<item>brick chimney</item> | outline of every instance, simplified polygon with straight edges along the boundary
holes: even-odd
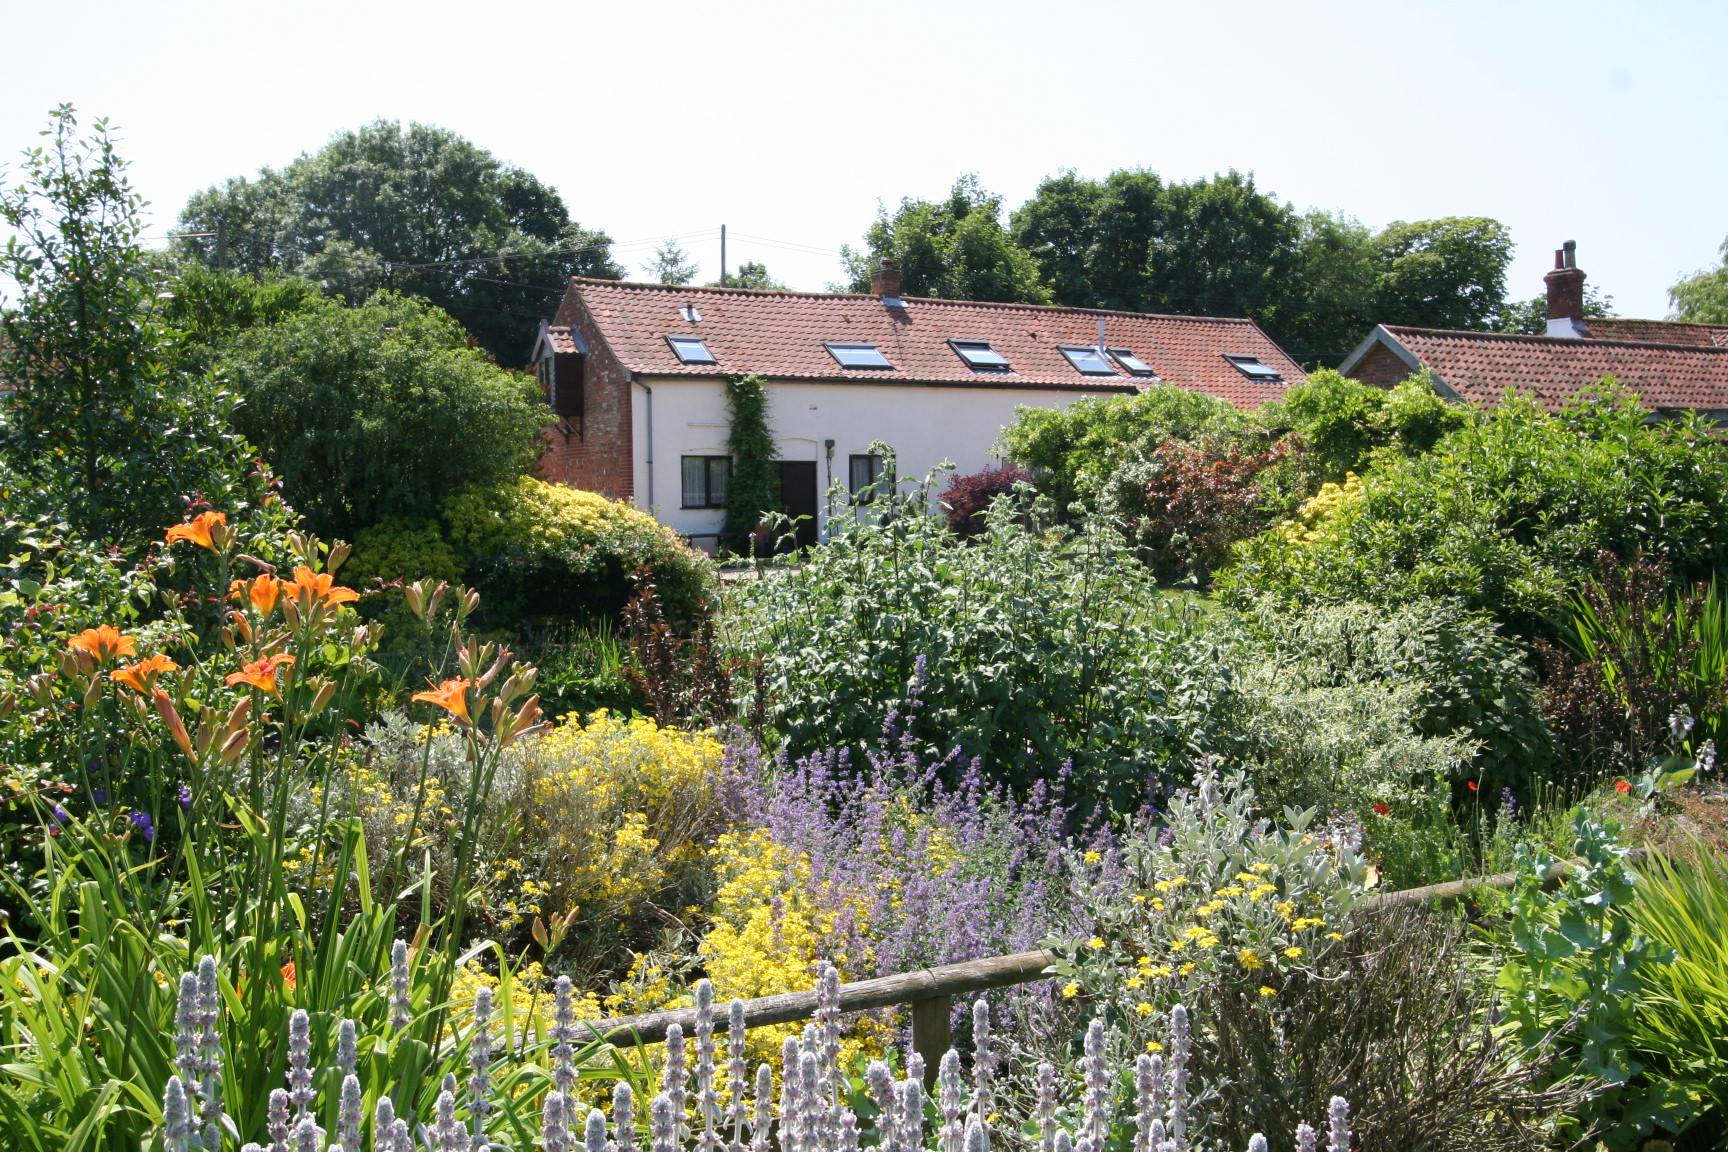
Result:
[[[883,256],[872,273],[872,292],[878,296],[899,297],[901,290],[901,278],[899,270],[891,258]]]
[[[1546,334],[1551,337],[1584,338],[1589,334],[1584,322],[1584,294],[1585,274],[1576,267],[1576,241],[1568,240],[1555,254],[1555,268],[1544,276],[1547,292],[1547,323]]]

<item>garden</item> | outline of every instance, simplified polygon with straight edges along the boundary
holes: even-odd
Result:
[[[109,139],[61,112],[0,206],[14,239],[0,261],[16,292],[0,316],[0,1130],[17,1150],[483,1150],[888,1152],[1716,1148],[1728,1139],[1728,803],[1715,769],[1728,718],[1728,440],[1696,418],[1653,423],[1612,380],[1553,414],[1517,396],[1482,411],[1444,403],[1422,377],[1383,391],[1325,372],[1254,414],[1173,387],[1020,414],[991,473],[885,479],[813,549],[722,584],[711,562],[641,511],[531,476],[543,411],[528,377],[501,369],[431,303],[386,291],[342,303],[310,283],[175,266],[139,248],[138,205]],[[923,1051],[907,1004],[843,1010],[851,983],[1042,949],[1038,978],[954,1001],[945,1053]],[[754,1023],[743,1002],[807,990],[806,1015]],[[652,1044],[607,1021],[682,1011]]]

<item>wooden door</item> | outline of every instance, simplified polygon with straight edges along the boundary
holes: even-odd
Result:
[[[779,470],[782,512],[796,520],[796,546],[801,549],[814,546],[817,541],[818,482],[816,461],[779,461]]]

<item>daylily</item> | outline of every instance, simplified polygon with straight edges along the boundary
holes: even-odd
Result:
[[[245,663],[241,671],[230,674],[226,677],[226,684],[230,686],[246,684],[268,693],[277,692],[276,677],[278,669],[282,667],[293,667],[296,658],[284,652]]]
[[[328,573],[315,573],[305,566],[297,566],[291,581],[281,581],[280,586],[282,592],[298,600],[313,599],[320,600],[329,605],[334,606],[359,600],[359,594],[352,589],[335,585],[333,576]]]
[[[260,615],[268,617],[276,606],[281,590],[281,585],[272,575],[261,574],[245,586],[249,601],[253,607]]]
[[[207,511],[184,523],[170,527],[165,535],[166,542],[170,545],[178,541],[188,541],[207,550],[215,551],[217,547],[214,537],[214,528],[226,525],[226,514],[220,511]]]
[[[134,664],[116,669],[109,674],[113,681],[124,685],[141,694],[150,692],[158,675],[177,670],[179,666],[171,659],[165,655],[159,653],[150,656]]]
[[[136,640],[123,635],[112,625],[104,624],[95,628],[87,629],[71,639],[68,645],[70,650],[87,654],[100,662],[123,656],[136,655]]]
[[[412,698],[416,702],[428,702],[444,709],[465,723],[471,723],[467,700],[467,692],[474,684],[466,678],[452,678],[445,680],[433,688],[416,693]]]

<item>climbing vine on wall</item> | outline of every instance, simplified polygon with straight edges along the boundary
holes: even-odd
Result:
[[[728,450],[733,462],[727,495],[724,531],[732,547],[741,549],[747,546],[744,540],[768,512],[779,510],[780,500],[775,442],[768,423],[768,404],[765,381],[757,374],[730,378],[725,385],[729,420]]]

